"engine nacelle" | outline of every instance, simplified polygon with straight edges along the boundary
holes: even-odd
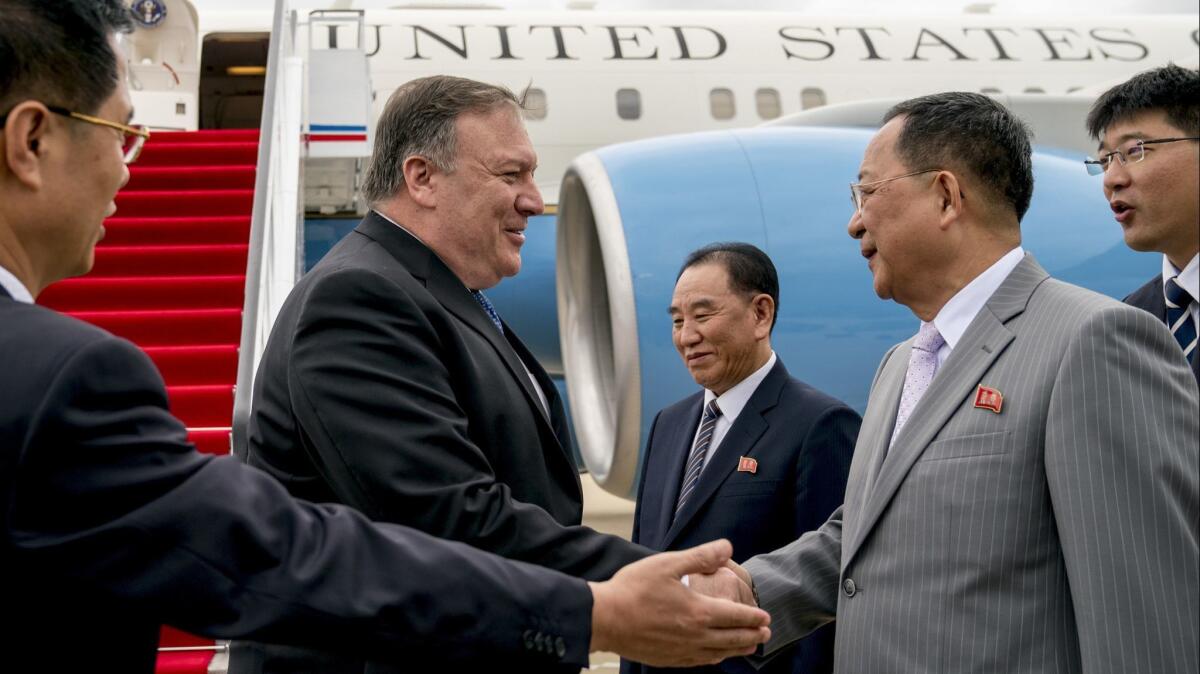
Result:
[[[582,457],[599,484],[612,493],[629,497],[636,486],[640,450],[655,412],[698,389],[673,348],[667,309],[679,267],[688,251],[714,241],[747,241],[769,253],[779,270],[781,289],[779,312],[771,343],[792,374],[860,409],[865,408],[870,383],[883,352],[916,331],[918,322],[907,308],[875,297],[869,270],[845,228],[852,211],[849,190],[872,130],[806,127],[749,129],[673,136],[606,147],[576,158],[564,177],[559,198],[556,265],[559,337],[573,423]],[[1039,152],[1034,157],[1036,188],[1032,205],[1022,224],[1024,245],[1053,276],[1120,298],[1158,270],[1158,257],[1129,252],[1103,197],[1099,179],[1088,175],[1078,158]]]

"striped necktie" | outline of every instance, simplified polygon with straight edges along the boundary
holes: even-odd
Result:
[[[716,422],[721,413],[715,398],[706,407],[702,417],[698,434],[688,458],[684,479],[679,495],[675,512],[677,516],[697,484],[704,465],[708,450],[711,445]]]
[[[1163,285],[1166,304],[1166,320],[1167,326],[1183,350],[1185,357],[1189,363],[1194,362],[1197,344],[1197,330],[1188,307],[1194,299],[1177,282],[1177,277],[1171,277]]]
[[[470,291],[472,296],[483,309],[491,321],[502,335],[504,332],[503,325],[499,316],[492,304],[481,291],[475,290]]]

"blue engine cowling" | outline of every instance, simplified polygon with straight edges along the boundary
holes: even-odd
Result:
[[[714,241],[747,241],[770,254],[780,273],[781,299],[772,345],[794,375],[863,411],[872,377],[884,351],[916,331],[918,320],[904,307],[875,297],[870,273],[846,227],[851,211],[848,184],[854,180],[871,130],[802,127],[745,129],[674,136],[610,146],[582,155],[569,167],[560,189],[555,262],[560,353],[545,354],[565,371],[571,415],[582,458],[600,485],[614,494],[629,496],[635,488],[641,447],[655,412],[698,389],[672,346],[668,306],[678,269],[687,252]],[[1129,252],[1101,192],[1100,180],[1086,174],[1079,158],[1035,152],[1036,195],[1023,223],[1023,244],[1054,276],[1119,298],[1139,285],[1161,264],[1157,257]]]

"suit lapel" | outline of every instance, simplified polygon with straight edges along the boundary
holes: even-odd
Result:
[[[415,277],[424,281],[426,287],[445,309],[482,336],[494,349],[524,392],[528,404],[534,408],[550,437],[557,437],[530,379],[513,346],[496,328],[482,308],[463,284],[436,254],[418,239],[371,210],[357,228],[359,232],[377,241]],[[548,403],[551,398],[550,392],[545,392]],[[511,334],[505,324],[506,334]]]
[[[658,491],[659,507],[654,513],[654,528],[642,542],[653,549],[665,551],[667,533],[671,527],[680,490],[684,469],[700,419],[705,395],[701,392],[693,396],[690,404],[675,419],[661,418],[659,424],[663,434],[661,451],[656,449],[654,470],[662,477],[654,481],[662,485],[662,489]],[[648,466],[646,475],[641,476],[644,481],[653,472]]]
[[[915,463],[936,435],[976,387],[981,378],[1015,336],[1004,324],[1023,311],[1034,291],[1049,275],[1028,254],[1010,274],[980,311],[941,368],[879,467],[877,478],[863,497],[864,505],[848,548],[843,553],[843,568],[849,563]],[[879,429],[877,442],[887,443],[891,433],[892,425]],[[898,383],[889,382],[893,388],[903,388],[903,374]],[[894,421],[895,413],[893,409],[889,414]],[[906,357],[902,370],[908,368]]]
[[[736,469],[741,456],[754,456],[756,444],[768,427],[762,414],[777,405],[788,374],[781,360],[777,359],[776,364],[758,386],[716,449],[712,453],[700,476],[695,488],[684,507],[675,518],[665,536],[663,550],[667,548]],[[676,473],[681,475],[683,470],[682,464]]]
[[[887,445],[897,414],[910,351],[911,340],[893,350],[885,363],[873,387],[868,407],[856,445],[845,500],[848,505],[844,512],[845,539],[851,541],[868,494],[876,480],[887,451]]]

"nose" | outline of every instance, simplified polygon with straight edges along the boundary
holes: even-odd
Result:
[[[861,239],[865,233],[865,228],[862,223],[861,218],[861,212],[857,210],[852,214],[847,226],[848,235],[855,240]]]
[[[518,196],[516,202],[516,209],[522,216],[529,217],[539,215],[544,212],[544,202],[537,186],[531,179],[526,188]]]
[[[1114,160],[1108,165],[1107,169],[1103,175],[1103,186],[1106,194],[1110,194],[1129,185],[1130,179],[1130,175],[1127,166],[1118,161]]]
[[[118,190],[122,188],[126,185],[129,180],[130,176],[129,165],[122,163],[122,177],[119,185]]]
[[[701,342],[701,336],[699,332],[696,328],[695,322],[690,320],[685,319],[682,323],[679,329],[677,338],[680,346],[691,346]]]

